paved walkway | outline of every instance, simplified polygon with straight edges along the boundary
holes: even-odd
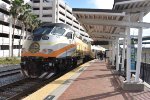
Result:
[[[150,91],[149,89],[145,87],[145,90],[141,92],[134,91],[132,92],[127,91],[123,91],[121,87],[120,86],[120,82],[118,76],[114,74],[113,73],[111,69],[107,68],[106,63],[103,61],[95,60],[92,62],[90,62],[91,64],[78,78],[74,80],[74,81],[65,91],[58,99],[59,100],[150,100]]]

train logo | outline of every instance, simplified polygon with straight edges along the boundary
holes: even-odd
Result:
[[[29,50],[32,54],[33,53],[39,52],[40,48],[40,45],[36,42],[35,42],[31,44],[29,48]]]

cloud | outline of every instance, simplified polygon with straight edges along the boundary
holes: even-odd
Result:
[[[112,9],[113,7],[114,0],[89,0],[89,3],[95,6],[94,8],[105,9]]]

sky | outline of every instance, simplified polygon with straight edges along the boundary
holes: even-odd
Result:
[[[92,8],[107,9],[112,9],[114,1],[115,0],[65,0],[67,3],[68,4],[73,8]]]

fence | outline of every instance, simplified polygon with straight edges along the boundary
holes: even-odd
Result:
[[[141,63],[140,77],[141,79],[149,84],[150,84],[150,64],[145,63]]]
[[[143,81],[144,82],[148,82],[146,83],[150,84],[150,64],[141,62],[140,76],[140,77]],[[119,67],[119,71],[120,75],[124,77],[126,80],[126,59],[124,62],[124,65],[125,63],[124,68],[121,68],[121,64]],[[136,66],[136,61],[135,64]],[[133,74],[135,74],[134,72]]]

